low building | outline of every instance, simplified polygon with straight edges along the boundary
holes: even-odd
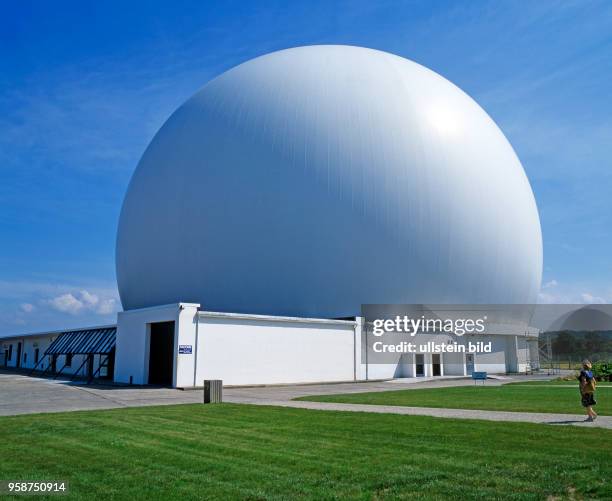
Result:
[[[95,327],[25,334],[17,336],[0,338],[0,345],[2,353],[0,360],[0,366],[12,369],[19,369],[33,373],[76,378],[99,379],[112,379],[114,372],[114,360],[116,328],[115,324]]]
[[[5,357],[4,366],[8,368],[22,368],[56,376],[112,379],[117,383],[142,385],[150,384],[183,388],[200,387],[204,379],[222,379],[225,385],[259,385],[361,381],[410,377],[468,376],[475,371],[494,373],[524,372],[538,367],[537,331],[510,332],[458,338],[460,343],[491,342],[491,353],[431,353],[398,355],[392,363],[371,363],[365,348],[366,326],[361,317],[345,320],[242,314],[202,311],[197,303],[180,303],[119,312],[117,325],[75,330],[33,334],[0,339]],[[423,342],[436,339],[434,335],[429,335]]]

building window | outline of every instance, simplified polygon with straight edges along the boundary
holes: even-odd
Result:
[[[72,362],[73,354],[69,353],[70,354],[66,354],[65,359],[65,363],[66,367],[70,367],[72,366]]]

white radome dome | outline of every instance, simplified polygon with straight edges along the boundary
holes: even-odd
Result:
[[[131,180],[120,216],[116,253],[117,279],[124,310],[180,302],[198,302],[206,310],[304,316],[341,317],[359,314],[361,303],[535,303],[542,273],[542,237],[536,203],[523,168],[507,139],[481,107],[460,89],[433,71],[406,59],[380,51],[350,46],[309,46],[275,52],[241,64],[209,82],[170,117],[148,146]]]

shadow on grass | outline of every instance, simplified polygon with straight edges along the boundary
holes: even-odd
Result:
[[[545,424],[558,425],[563,425],[570,424],[588,422],[584,419],[579,419],[581,420],[571,420],[555,421],[551,421],[545,422]]]

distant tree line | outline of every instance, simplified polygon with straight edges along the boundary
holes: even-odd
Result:
[[[543,349],[546,343],[546,338],[550,335],[551,340],[553,357],[557,359],[562,358],[573,358],[571,359],[587,358],[593,361],[600,360],[612,360],[612,331],[591,331],[587,332],[575,331],[558,331],[540,334],[540,345]]]

